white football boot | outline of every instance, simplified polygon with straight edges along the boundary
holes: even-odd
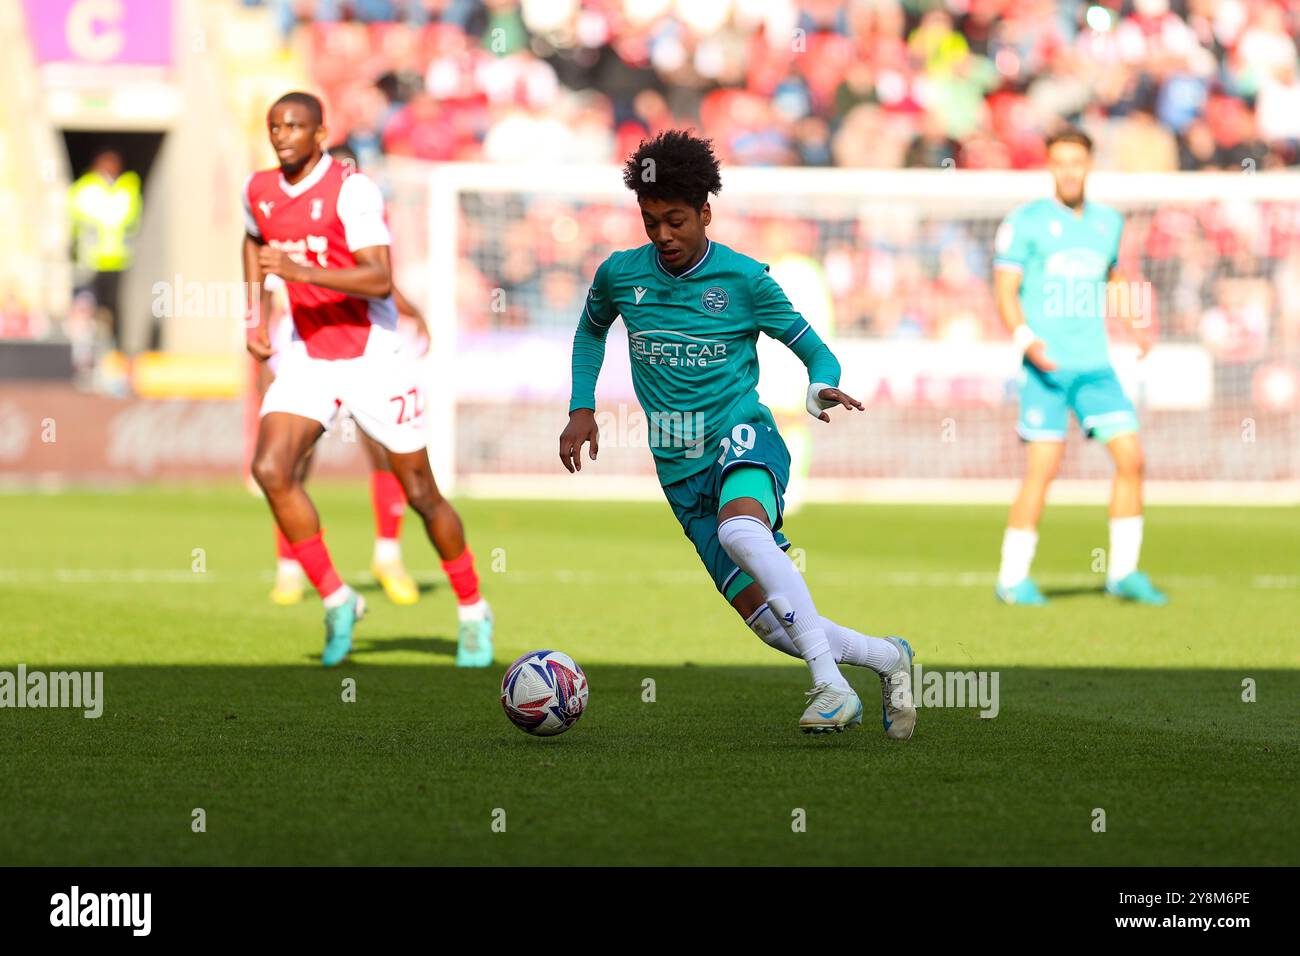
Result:
[[[913,653],[909,643],[904,639],[893,637],[883,638],[899,648],[899,661],[886,673],[880,675],[882,694],[882,722],[886,735],[893,739],[908,740],[915,730],[916,718],[912,685],[912,665]]]
[[[859,697],[851,688],[841,689],[824,682],[815,685],[806,695],[810,701],[799,721],[800,731],[810,734],[835,733],[862,725],[863,706]]]

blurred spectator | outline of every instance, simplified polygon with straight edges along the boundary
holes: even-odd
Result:
[[[1257,98],[1257,122],[1259,135],[1271,145],[1284,144],[1289,151],[1300,138],[1300,80],[1297,76],[1297,68],[1294,62],[1287,65],[1279,65],[1262,81]]]
[[[933,112],[928,112],[925,117],[923,130],[913,140],[907,150],[903,164],[910,168],[952,168],[956,166],[960,145],[958,141],[946,135],[942,118]]]
[[[121,276],[132,264],[132,245],[142,214],[141,182],[136,172],[124,171],[122,156],[113,149],[102,149],[94,156],[89,170],[73,183],[69,190],[68,201],[78,289],[88,290],[93,294],[103,322],[115,348],[120,348],[122,343],[119,297]]]
[[[1205,170],[1213,170],[1219,168],[1217,147],[1210,127],[1206,121],[1198,118],[1188,125],[1179,141],[1179,169],[1184,171]]]
[[[1127,172],[1169,172],[1179,169],[1179,157],[1176,139],[1169,129],[1158,122],[1154,114],[1147,108],[1137,108],[1121,121],[1115,133],[1116,147],[1115,168]]]

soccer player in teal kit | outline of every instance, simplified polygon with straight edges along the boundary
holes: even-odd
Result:
[[[912,649],[904,639],[870,637],[820,616],[801,575],[783,552],[790,545],[780,530],[790,456],[768,409],[758,401],[757,335],[763,332],[788,346],[809,369],[808,412],[825,422],[827,408],[863,409],[861,404],[838,388],[840,364],[767,272],[767,266],[707,238],[712,213],[707,199],[721,190],[719,164],[707,140],[673,129],[641,145],[624,166],[624,182],[637,198],[649,244],[612,254],[597,269],[574,339],[570,419],[559,440],[560,458],[571,473],[581,469],[581,446],[588,442],[593,462],[599,453],[594,394],[609,328],[620,314],[627,329],[634,389],[649,420],[650,442],[659,478],[672,509],[723,596],[764,642],[809,664],[814,684],[799,725],[805,733],[827,733],[861,725],[863,705],[838,668],[841,662],[866,667],[879,675],[882,691],[882,721],[888,737],[909,739],[916,721],[911,684]]]
[[[1079,130],[1067,130],[1049,138],[1047,167],[1055,182],[1055,196],[1019,207],[1000,226],[995,241],[995,287],[1000,317],[1024,354],[1018,432],[1027,446],[1027,468],[1005,530],[996,594],[1005,603],[1039,605],[1047,602],[1028,574],[1037,544],[1037,527],[1048,489],[1062,458],[1070,411],[1074,413],[1086,435],[1105,444],[1116,466],[1110,502],[1110,536],[1106,590],[1114,596],[1144,604],[1163,605],[1167,599],[1137,567],[1143,534],[1142,499],[1143,456],[1134,407],[1123,391],[1110,362],[1104,319],[1114,291],[1124,289],[1116,269],[1123,218],[1116,210],[1085,200],[1084,189],[1091,162],[1091,140]],[[1151,345],[1143,319],[1130,308],[1115,309],[1129,323],[1143,357]]]

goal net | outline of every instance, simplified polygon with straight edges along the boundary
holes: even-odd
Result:
[[[802,410],[807,377],[800,362],[774,341],[760,340],[761,398],[773,411],[792,452],[792,500],[1007,500],[1023,465],[1024,450],[1015,432],[1020,357],[999,324],[993,300],[991,259],[996,226],[1018,204],[1052,194],[1045,173],[732,168],[713,204],[710,237],[768,264],[794,305],[831,344],[843,366],[842,387],[868,404],[867,413],[833,413],[831,426],[815,422]],[[659,495],[647,443],[648,425],[633,395],[622,323],[612,329],[597,393],[600,460],[576,482],[558,462],[558,435],[567,419],[571,341],[592,274],[608,253],[646,242],[637,210],[616,166],[549,168],[392,160],[385,171],[398,283],[410,298],[426,305],[434,341],[429,360],[432,455],[441,482],[459,493],[518,497]],[[1142,361],[1120,321],[1111,320],[1112,363],[1140,415],[1151,501],[1300,501],[1300,175],[1242,174],[1092,175],[1088,197],[1116,206],[1127,216],[1119,266],[1128,281],[1121,289],[1149,323],[1156,346]],[[1055,500],[1103,500],[1110,469],[1105,449],[1085,440],[1073,422]]]

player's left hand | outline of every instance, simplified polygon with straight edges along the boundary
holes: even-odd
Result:
[[[258,251],[258,258],[259,266],[264,273],[277,275],[287,281],[302,281],[302,267],[292,260],[288,254],[281,250],[268,245],[262,245]]]
[[[1142,326],[1133,326],[1132,331],[1133,337],[1139,351],[1139,358],[1145,358],[1152,348],[1154,343],[1149,328]]]
[[[417,355],[421,357],[425,356],[429,351],[431,346],[431,336],[426,320],[421,316],[415,316],[416,330],[415,338]]]
[[[807,407],[809,414],[824,422],[829,422],[830,418],[825,409],[837,406],[852,410],[864,410],[863,404],[838,388],[827,386],[823,386],[814,393],[815,386],[810,386]]]

